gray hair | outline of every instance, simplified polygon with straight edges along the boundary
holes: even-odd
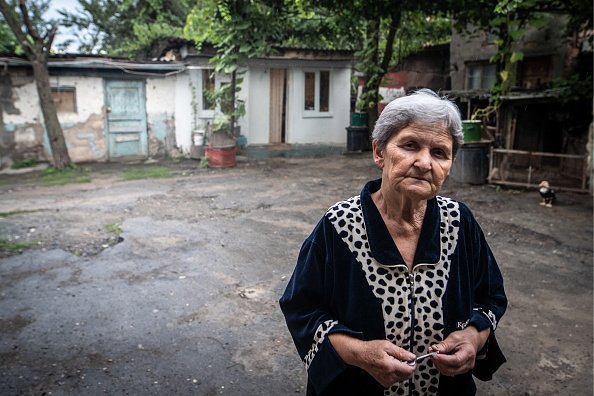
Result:
[[[460,111],[456,105],[446,97],[441,97],[431,90],[424,88],[416,91],[409,95],[395,99],[386,106],[379,117],[375,125],[372,135],[372,140],[377,143],[378,149],[383,150],[392,135],[413,124],[429,125],[444,124],[451,135],[453,140],[453,156],[455,156],[460,146],[464,143]]]

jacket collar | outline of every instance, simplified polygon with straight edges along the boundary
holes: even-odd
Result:
[[[384,265],[406,265],[392,238],[384,222],[378,209],[372,199],[371,194],[379,190],[381,183],[381,178],[367,183],[361,193],[361,204],[365,226],[372,256],[379,262]],[[419,264],[435,264],[439,261],[440,253],[440,213],[436,199],[435,197],[427,201],[427,206],[413,263],[413,267]]]

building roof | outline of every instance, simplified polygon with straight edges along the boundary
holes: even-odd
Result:
[[[182,72],[186,69],[186,64],[179,62],[147,61],[132,61],[121,59],[98,56],[87,56],[71,55],[67,56],[49,57],[48,66],[49,70],[95,70],[100,71],[117,70],[129,74],[137,74],[145,76],[155,75],[156,76],[165,76]],[[9,67],[31,67],[31,62],[24,58],[15,57],[0,57],[0,66]]]

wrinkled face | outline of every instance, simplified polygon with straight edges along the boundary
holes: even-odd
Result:
[[[390,191],[400,193],[412,199],[429,199],[436,195],[448,175],[453,162],[453,138],[444,125],[428,125],[413,124],[392,135],[386,144],[384,150],[379,151],[375,142],[373,146],[374,161],[382,171],[382,188],[386,185]]]

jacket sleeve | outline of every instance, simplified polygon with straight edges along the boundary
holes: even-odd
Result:
[[[332,288],[333,269],[331,244],[333,227],[323,218],[308,239],[302,245],[295,268],[284,293],[280,300],[280,306],[298,352],[306,367],[308,374],[308,380],[319,395],[326,387],[344,371],[347,367],[332,346],[328,338],[329,334],[339,332],[361,338],[361,334],[351,330],[339,323],[331,312]]]
[[[480,331],[487,328],[491,329],[489,338],[483,349],[477,355],[477,360],[473,372],[474,376],[483,381],[490,380],[495,372],[506,360],[497,342],[495,331],[507,307],[507,300],[504,288],[503,278],[500,269],[479,225],[468,210],[472,239],[474,267],[474,307],[468,325],[472,325]]]

